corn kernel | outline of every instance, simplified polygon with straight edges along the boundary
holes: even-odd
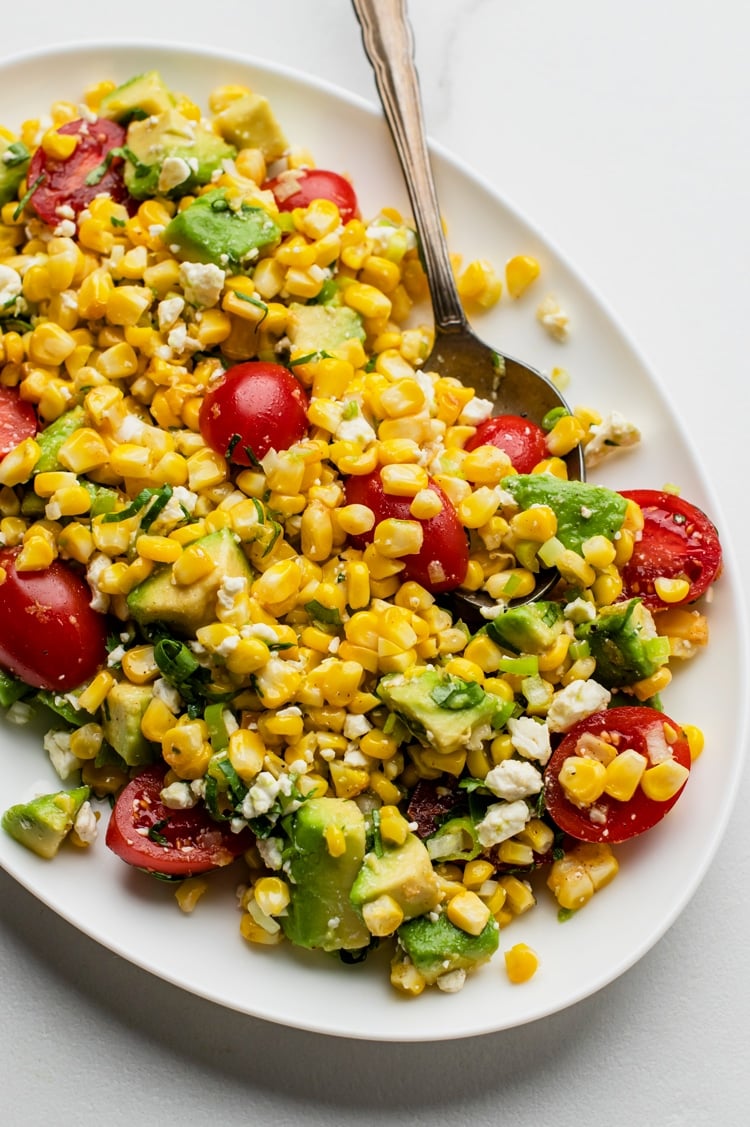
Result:
[[[684,787],[689,775],[689,769],[674,759],[667,759],[645,771],[640,782],[641,788],[647,797],[655,801],[665,802],[674,797]]]
[[[539,276],[540,268],[539,262],[533,257],[519,254],[508,261],[505,268],[506,282],[509,294],[514,298],[518,298],[532,283]]]
[[[591,805],[600,797],[604,790],[606,778],[606,770],[603,764],[597,760],[579,756],[569,756],[564,760],[558,777],[560,784],[569,800],[577,805]]]
[[[78,698],[79,709],[93,714],[99,709],[116,680],[107,670],[101,670],[92,680]]]
[[[504,959],[506,972],[510,981],[515,984],[523,983],[531,979],[539,967],[539,959],[537,955],[530,947],[523,943],[518,943],[504,953]]]
[[[449,900],[446,910],[446,914],[449,920],[457,927],[471,935],[477,936],[483,931],[491,916],[490,910],[475,892],[467,889],[458,893]]]
[[[633,797],[643,776],[648,764],[647,758],[633,749],[625,749],[614,757],[606,766],[604,786],[604,793],[621,802],[627,802]]]

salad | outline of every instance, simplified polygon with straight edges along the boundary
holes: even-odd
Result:
[[[699,730],[662,710],[673,669],[707,644],[706,596],[721,567],[721,548],[711,520],[673,489],[619,491],[567,478],[566,456],[582,444],[588,465],[639,437],[627,420],[582,406],[538,421],[499,416],[469,388],[425,370],[432,330],[417,321],[427,290],[414,231],[392,208],[364,219],[352,183],[291,146],[265,97],[242,86],[216,88],[206,113],[152,72],[86,91],[82,104],[54,103],[49,122],[29,121],[0,136],[0,698],[10,722],[23,723],[38,709],[53,717],[43,744],[62,783],[54,793],[24,796],[2,816],[5,831],[47,860],[63,848],[92,846],[99,831],[123,862],[173,884],[180,907],[192,911],[216,868],[236,864],[241,935],[252,944],[294,943],[358,963],[378,944],[392,948],[391,983],[408,996],[434,985],[452,992],[499,948],[503,931],[546,894],[556,898],[561,919],[581,909],[618,872],[617,844],[654,826],[679,799],[703,742]],[[462,298],[477,311],[497,301],[502,283],[486,262],[456,268]],[[534,283],[539,264],[519,253],[507,265],[506,286],[518,299]],[[504,951],[510,981],[530,979],[539,957],[519,939]],[[565,334],[564,313],[545,300],[536,316],[555,335]],[[460,592],[483,592],[485,612],[469,620]],[[556,585],[533,599],[551,572]]]

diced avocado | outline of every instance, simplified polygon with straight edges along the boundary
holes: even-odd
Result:
[[[355,310],[343,305],[325,305],[321,304],[305,305],[293,303],[289,306],[287,322],[287,335],[294,352],[323,351],[336,348],[351,339],[365,341],[365,332],[361,317]]]
[[[159,569],[131,591],[127,598],[130,614],[142,625],[158,622],[167,625],[183,635],[194,636],[198,628],[216,620],[216,600],[219,589],[225,578],[253,578],[250,565],[235,535],[231,530],[223,528],[198,539],[195,543],[214,561],[214,569],[203,578],[188,585],[178,585],[173,580],[173,570],[171,565]]]
[[[45,859],[53,859],[64,840],[72,828],[81,806],[89,797],[91,789],[87,786],[82,786],[70,791],[62,791],[37,797],[29,802],[12,806],[2,816],[2,827],[18,842]]]
[[[99,116],[119,122],[126,122],[135,117],[142,118],[159,114],[171,108],[174,104],[174,97],[164,83],[158,72],[154,70],[135,76],[113,90],[102,98],[99,108]]]
[[[432,985],[443,975],[455,970],[471,971],[491,958],[499,945],[499,929],[495,920],[491,919],[477,937],[457,928],[444,913],[434,918],[425,916],[406,922],[400,926],[397,933],[400,944],[428,985]]]
[[[549,649],[553,644],[562,630],[564,623],[563,609],[560,605],[551,601],[541,601],[509,608],[487,623],[487,632],[498,643],[518,653],[539,654]]]
[[[353,905],[360,909],[366,904],[384,895],[392,897],[401,908],[405,919],[411,919],[435,910],[440,902],[441,891],[426,847],[416,835],[410,833],[402,845],[385,848],[379,857],[374,851],[367,854],[352,887],[350,899]]]
[[[237,209],[230,208],[224,189],[217,189],[206,193],[175,215],[163,234],[163,239],[178,257],[189,262],[213,263],[225,269],[241,268],[253,259],[255,251],[277,242],[280,236],[280,228],[265,210],[243,204]]]
[[[288,142],[266,98],[254,93],[247,93],[231,103],[214,117],[215,123],[223,137],[238,148],[253,148],[260,149],[269,164],[279,159],[288,147]]]
[[[141,719],[153,696],[152,688],[147,685],[138,685],[123,681],[115,683],[109,691],[102,710],[103,714],[102,728],[105,739],[122,758],[128,766],[139,766],[153,761],[153,748],[141,732]]]
[[[0,707],[7,708],[11,706],[14,702],[22,697],[28,690],[29,686],[4,670],[0,669]]]
[[[30,160],[30,154],[28,148],[20,141],[11,141],[4,137],[0,136],[0,207],[17,198],[18,189],[26,174]]]
[[[596,680],[607,688],[622,687],[651,676],[669,660],[670,647],[668,638],[658,635],[651,612],[637,599],[632,599],[628,603],[602,607],[594,621],[576,627],[576,638],[588,642],[591,656],[596,660]]]
[[[378,683],[377,694],[390,710],[396,713],[419,741],[441,753],[449,754],[460,749],[472,749],[481,746],[482,741],[491,737],[494,725],[500,724],[508,717],[503,715],[505,702],[487,693],[476,683],[464,681],[433,667],[404,672],[388,674]]]
[[[291,826],[291,855],[288,867],[291,899],[286,915],[278,918],[287,937],[299,946],[327,951],[360,949],[369,945],[372,937],[350,902],[350,891],[364,859],[366,834],[364,816],[353,800],[323,797],[307,799],[295,814]]]
[[[536,504],[548,505],[557,515],[557,539],[567,548],[579,552],[584,541],[594,535],[602,535],[612,540],[622,526],[628,502],[620,494],[605,487],[585,482],[561,479],[551,474],[508,475],[503,481],[503,487],[512,495],[523,511]]]
[[[200,124],[185,117],[173,107],[155,116],[131,122],[127,134],[128,158],[125,165],[124,176],[126,187],[135,198],[144,199],[160,195],[175,198],[191,193],[199,186],[207,184],[222,161],[235,156],[235,149],[225,143],[223,139]]]
[[[76,430],[85,425],[86,415],[83,406],[76,406],[57,418],[36,436],[36,441],[41,450],[41,454],[34,468],[34,474],[58,470],[62,468],[58,458],[59,450],[70,435]]]
[[[117,507],[120,499],[118,494],[114,489],[94,483],[84,478],[79,478],[79,484],[86,489],[91,499],[90,516],[93,517],[114,511]]]

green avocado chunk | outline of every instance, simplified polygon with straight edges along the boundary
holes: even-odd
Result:
[[[293,302],[289,307],[287,323],[287,335],[294,351],[318,352],[336,348],[351,339],[364,340],[366,336],[361,316],[354,310],[345,305],[302,305]]]
[[[518,653],[535,654],[543,653],[552,646],[561,632],[564,624],[563,608],[553,601],[540,601],[509,608],[487,623],[487,633],[500,644]]]
[[[134,118],[142,118],[160,114],[174,106],[174,98],[157,71],[153,70],[134,77],[117,87],[102,98],[99,108],[99,116],[119,122],[127,122]]]
[[[266,98],[258,94],[250,92],[231,102],[224,110],[216,114],[215,123],[221,134],[232,144],[239,148],[255,148],[261,150],[267,163],[272,163],[280,158],[288,148],[288,142]]]
[[[591,656],[596,660],[596,680],[607,688],[621,687],[649,677],[668,661],[670,654],[669,639],[657,634],[651,612],[637,599],[632,599],[628,603],[603,607],[594,621],[579,625],[575,631],[577,639],[588,642]]]
[[[381,679],[376,691],[387,707],[398,715],[417,739],[426,746],[446,755],[464,748],[472,749],[481,746],[482,741],[492,736],[494,727],[499,726],[507,719],[506,702],[485,692],[477,683],[467,682],[433,667],[427,667],[419,670],[389,674]]]
[[[236,210],[229,207],[224,189],[216,189],[201,196],[174,217],[164,231],[162,239],[179,258],[191,262],[212,263],[226,269],[241,268],[254,258],[254,252],[276,242],[280,236],[280,228],[265,210],[243,204]]]
[[[19,187],[27,172],[30,160],[30,153],[27,147],[20,141],[10,141],[6,138],[0,136],[0,207],[16,199]]]
[[[605,487],[584,482],[561,479],[551,474],[508,475],[502,485],[514,498],[523,511],[536,504],[547,504],[557,515],[557,539],[567,548],[579,552],[584,541],[595,535],[602,535],[612,540],[622,526],[628,502],[620,494]]]
[[[197,122],[191,121],[173,107],[152,117],[130,122],[127,133],[127,158],[124,173],[125,186],[136,199],[145,199],[159,195],[175,198],[191,193],[198,187],[209,183],[213,172],[220,167],[222,161],[235,156],[235,150],[220,137]]]
[[[443,913],[435,918],[423,916],[400,925],[397,933],[400,945],[429,986],[443,975],[455,970],[472,970],[491,958],[499,945],[499,930],[496,922],[492,918],[478,936],[473,936],[457,927]]]
[[[351,889],[351,902],[358,909],[384,895],[388,895],[399,904],[407,920],[435,910],[440,902],[441,891],[426,847],[416,835],[410,833],[402,845],[384,849],[379,857],[374,851],[367,854]]]
[[[158,622],[173,628],[176,632],[186,636],[194,636],[198,628],[216,620],[216,599],[224,578],[246,578],[249,582],[252,578],[251,567],[235,535],[231,530],[224,528],[193,541],[196,546],[202,548],[214,562],[214,569],[200,580],[185,586],[174,583],[172,565],[160,568],[133,589],[127,597],[128,608],[134,619],[142,625]]]
[[[102,728],[105,739],[124,761],[129,766],[139,766],[153,761],[153,747],[141,733],[141,719],[153,696],[152,688],[147,685],[136,685],[126,681],[115,683],[110,690],[103,706],[103,717]]]
[[[12,806],[2,816],[2,827],[18,842],[45,859],[52,859],[57,853],[62,843],[72,828],[83,803],[89,798],[90,790],[89,786],[82,786],[70,791],[62,791],[37,797],[29,802]]]
[[[307,799],[293,816],[290,829],[291,847],[288,869],[291,899],[285,916],[278,917],[285,934],[295,945],[327,951],[362,949],[370,944],[371,936],[350,901],[350,893],[365,856],[366,829],[364,816],[356,803],[350,800],[323,797]],[[328,843],[339,834],[343,835],[343,850],[334,857]]]
[[[60,449],[69,436],[76,430],[85,425],[86,415],[83,406],[76,406],[60,416],[37,434],[36,441],[40,448],[41,454],[34,468],[35,474],[63,469],[58,459]]]

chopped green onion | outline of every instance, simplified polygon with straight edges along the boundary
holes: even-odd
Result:
[[[14,222],[19,219],[26,206],[30,201],[37,188],[43,183],[46,178],[46,173],[42,172],[28,189],[21,199],[12,216]]]
[[[539,673],[538,659],[538,655],[526,655],[518,657],[512,657],[504,655],[499,658],[499,665],[500,671],[524,677],[535,676]]]

